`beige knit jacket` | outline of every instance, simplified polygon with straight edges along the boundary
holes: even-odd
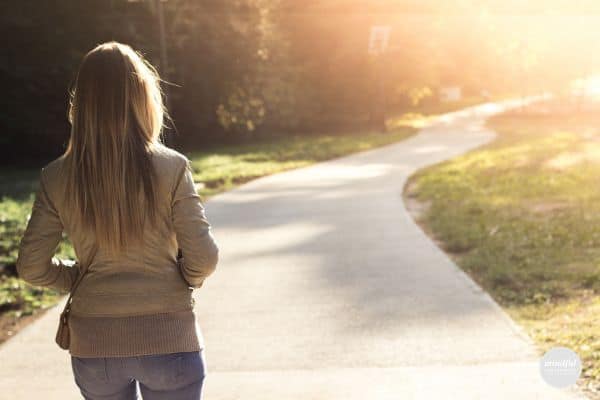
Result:
[[[69,322],[71,335],[70,354],[79,357],[111,357],[198,351],[204,348],[204,340],[194,312],[193,289],[201,287],[204,281],[216,268],[219,250],[193,180],[190,162],[183,154],[159,144],[153,154],[153,161],[159,178],[157,183],[159,223],[158,228],[145,228],[143,245],[128,249],[124,254],[114,255],[99,247],[73,297]],[[55,258],[55,252],[64,233],[69,237],[79,260],[89,260],[95,238],[82,225],[75,215],[64,207],[64,175],[60,171],[62,158],[58,157],[41,169],[38,188],[29,221],[20,244],[16,267],[20,278],[33,285],[48,287],[68,292],[79,273],[78,264]],[[177,263],[177,248],[182,250],[184,260],[180,268]]]

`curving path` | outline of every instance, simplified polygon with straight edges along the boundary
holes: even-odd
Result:
[[[413,221],[402,202],[402,188],[407,178],[419,168],[453,157],[492,140],[495,134],[482,126],[487,117],[517,103],[509,102],[474,107],[446,115],[418,134],[402,142],[251,181],[206,202],[206,211],[221,249],[221,261],[217,271],[196,294],[198,316],[206,341],[207,377],[205,399],[287,399],[528,399],[584,399],[573,390],[555,390],[540,380],[535,347],[505,313],[432,242]],[[67,355],[52,342],[60,307],[55,308],[0,348],[0,399],[10,392],[10,399],[80,399],[71,377]]]

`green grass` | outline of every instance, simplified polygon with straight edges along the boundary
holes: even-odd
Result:
[[[191,160],[195,172],[194,177],[196,181],[204,183],[205,187],[198,192],[205,197],[227,190],[237,184],[262,176],[290,169],[306,166],[321,161],[356,152],[370,149],[402,140],[417,131],[405,124],[385,133],[371,132],[353,133],[342,135],[299,136],[275,139],[271,141],[261,141],[249,144],[214,148],[204,152],[195,152],[188,155]]]
[[[33,202],[33,192],[29,191],[27,195],[20,192],[22,187],[20,183],[14,190],[14,197],[4,196],[0,204],[0,315],[17,318],[32,314],[38,309],[48,308],[56,303],[60,294],[55,290],[44,288],[34,287],[17,278],[15,266],[20,238],[22,237]],[[57,256],[64,258],[74,258],[74,252],[66,237],[57,250]],[[26,185],[35,188],[36,180],[29,180]],[[3,174],[3,178],[8,177]]]
[[[592,114],[543,116],[526,110],[522,113],[514,112],[492,118],[487,124],[498,132],[497,141],[456,158],[421,170],[408,181],[405,194],[426,205],[426,210],[419,218],[425,229],[433,235],[456,262],[493,296],[529,333],[538,342],[540,352],[556,345],[564,345],[577,351],[584,361],[583,384],[593,391],[600,387],[600,229],[600,118]]]

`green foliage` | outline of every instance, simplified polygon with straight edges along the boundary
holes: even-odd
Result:
[[[6,274],[11,275],[16,274],[15,266],[18,250],[18,245],[27,225],[33,203],[35,190],[38,186],[38,170],[22,169],[5,169],[0,171],[0,275]],[[57,249],[57,255],[62,258],[74,258],[74,251],[66,236]]]
[[[0,33],[2,37],[9,38],[3,46],[3,56],[0,60],[0,75],[2,79],[4,98],[0,114],[0,127],[4,133],[0,139],[0,146],[12,149],[3,153],[0,163],[27,163],[39,165],[40,161],[59,155],[69,135],[69,127],[66,117],[67,91],[83,55],[94,46],[103,41],[114,39],[129,43],[137,47],[143,43],[141,50],[152,50],[156,31],[150,22],[154,20],[146,7],[138,7],[125,1],[90,0],[83,2],[75,2],[68,0],[57,0],[51,2],[5,1],[0,3]]]
[[[227,130],[240,130],[244,132],[253,132],[258,125],[262,123],[265,115],[265,106],[263,101],[258,97],[253,97],[241,88],[238,88],[236,92],[232,93],[228,98],[224,104],[219,104],[216,111],[220,124]]]
[[[225,131],[252,132],[261,124],[264,113],[264,99],[256,89],[257,69],[262,59],[261,30],[263,18],[260,13],[260,2],[252,0],[241,0],[233,2],[203,2],[187,0],[172,0],[165,4],[170,63],[169,77],[177,86],[169,87],[172,112],[177,122],[177,129],[181,134],[178,139],[181,144],[190,147],[216,137]]]
[[[14,271],[14,266],[18,251],[18,245],[24,231],[29,214],[31,210],[32,200],[20,201],[4,197],[0,203],[0,275],[10,266]]]
[[[33,193],[30,193],[24,200],[20,200],[5,196],[0,202],[0,313],[16,317],[33,314],[36,310],[46,308],[55,304],[60,294],[56,291],[51,289],[34,287],[19,279],[16,275],[15,265],[18,253],[18,245],[23,234],[30,214],[33,201]],[[68,245],[62,244],[58,256],[72,255]],[[14,190],[18,197],[24,197],[19,186],[15,185]],[[16,173],[15,176],[32,175],[28,173]],[[1,175],[3,180],[8,178],[6,172]],[[29,186],[34,186],[31,181]]]
[[[480,96],[482,89],[493,96],[505,93],[522,94],[551,86],[555,90],[582,72],[580,65],[587,65],[590,70],[598,63],[585,50],[595,43],[592,20],[563,23],[559,29],[549,29],[546,19],[518,19],[482,11],[488,6],[465,0],[451,6],[397,2],[319,0],[306,3],[281,0],[245,0],[218,2],[175,0],[163,2],[168,64],[160,65],[158,12],[150,1],[105,0],[36,2],[10,1],[0,4],[0,33],[10,38],[3,48],[6,56],[0,60],[0,71],[6,100],[0,113],[1,145],[12,148],[0,162],[39,165],[62,152],[71,129],[66,120],[67,91],[83,55],[98,43],[113,39],[131,44],[155,64],[164,79],[170,113],[176,123],[176,144],[190,151],[214,142],[224,143],[251,138],[298,134],[323,129],[336,133],[359,127],[376,127],[384,103],[388,114],[403,113],[417,104],[439,105],[436,94],[442,86],[460,86],[466,96]],[[392,29],[389,52],[377,58],[367,53],[367,46],[371,25],[389,24]],[[512,4],[513,9],[530,9]]]
[[[19,317],[32,314],[38,310],[47,308],[53,306],[59,299],[60,293],[52,289],[36,287],[32,286],[17,278],[10,276],[0,279],[0,312],[5,313],[10,316]]]

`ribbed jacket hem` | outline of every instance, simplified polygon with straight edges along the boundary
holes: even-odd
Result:
[[[85,316],[69,313],[70,344],[69,353],[73,356],[85,358],[96,357],[123,357],[181,352],[201,351],[204,347],[203,336],[192,309],[183,311],[120,317],[107,317]]]

